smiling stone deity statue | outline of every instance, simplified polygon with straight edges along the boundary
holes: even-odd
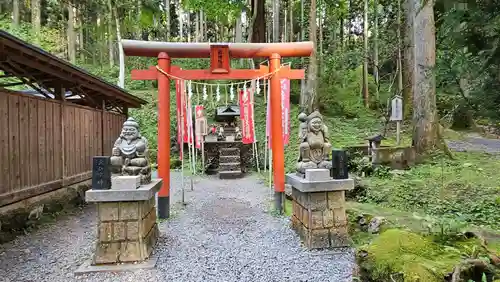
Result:
[[[124,122],[121,134],[115,142],[110,160],[111,161],[112,169],[115,174],[126,175],[141,175],[141,184],[147,184],[151,182],[151,169],[148,158],[149,157],[148,146],[148,141],[140,135],[138,123],[131,117]]]
[[[327,128],[323,121],[323,117],[318,111],[314,111],[305,119],[303,131],[300,135],[301,141],[300,148],[299,146],[300,154],[297,166],[297,173],[304,174],[306,169],[321,168],[331,169],[332,165],[330,158],[332,147],[328,140],[327,133]],[[303,115],[301,115],[299,119],[303,120]]]

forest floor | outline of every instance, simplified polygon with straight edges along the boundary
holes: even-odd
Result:
[[[74,277],[73,273],[82,263],[91,258],[96,231],[96,212],[93,205],[89,205],[80,210],[59,218],[56,222],[43,226],[32,233],[21,236],[13,241],[0,246],[0,277],[5,281],[184,281],[333,281],[337,282],[351,281],[354,264],[354,252],[349,249],[341,249],[334,253],[328,252],[309,252],[302,248],[299,238],[291,229],[288,218],[274,216],[270,209],[271,193],[259,179],[252,175],[236,180],[223,180],[213,177],[196,177],[193,191],[187,188],[185,196],[187,205],[182,205],[181,200],[182,194],[180,173],[173,171],[171,199],[173,202],[171,219],[159,222],[160,238],[154,254],[159,258],[155,269],[123,273],[100,273]],[[187,180],[184,184],[189,187]]]

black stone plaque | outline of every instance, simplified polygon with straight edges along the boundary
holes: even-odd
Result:
[[[348,177],[348,163],[347,154],[345,150],[333,150],[332,153],[332,165],[331,176],[335,179],[347,179]]]
[[[111,188],[111,178],[110,161],[110,157],[106,156],[93,156],[92,177],[92,189],[97,190],[107,190]]]

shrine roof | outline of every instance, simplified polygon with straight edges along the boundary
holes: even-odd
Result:
[[[3,73],[0,78],[5,79],[16,79],[20,82],[4,82],[0,79],[0,87],[6,87],[18,85],[26,85],[36,89],[40,94],[49,99],[54,98],[54,94],[49,95],[45,92],[61,87],[81,97],[84,104],[95,107],[101,107],[103,101],[110,105],[122,106],[130,108],[137,108],[148,102],[130,94],[125,90],[98,77],[72,64],[18,38],[0,29],[0,69]]]
[[[121,40],[125,55],[132,56],[157,57],[159,53],[163,52],[167,53],[170,58],[209,58],[210,54],[211,46],[219,46],[224,45],[229,47],[230,58],[265,58],[269,57],[274,53],[280,54],[281,57],[307,57],[311,55],[314,45],[312,41],[302,42],[274,43],[196,43],[174,42],[144,41],[136,40]]]

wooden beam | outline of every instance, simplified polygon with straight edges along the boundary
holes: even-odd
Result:
[[[312,41],[304,42],[268,43],[195,43],[173,42],[143,41],[135,40],[121,40],[125,55],[130,56],[157,57],[159,53],[163,52],[167,53],[170,58],[210,58],[211,45],[227,45],[232,58],[267,58],[276,53],[281,55],[281,57],[307,57],[311,55],[314,46]]]
[[[171,79],[176,79],[176,77],[186,80],[241,80],[256,79],[270,73],[267,66],[261,66],[260,69],[232,69],[227,73],[215,74],[208,70],[201,69],[191,70],[183,70],[176,66],[172,66],[170,71]],[[132,70],[131,74],[132,80],[157,80],[158,75],[156,67],[151,67],[146,70]],[[297,79],[304,79],[305,75],[305,71],[303,69],[295,70],[297,69],[292,69],[288,66],[283,66],[278,73],[280,78]]]

